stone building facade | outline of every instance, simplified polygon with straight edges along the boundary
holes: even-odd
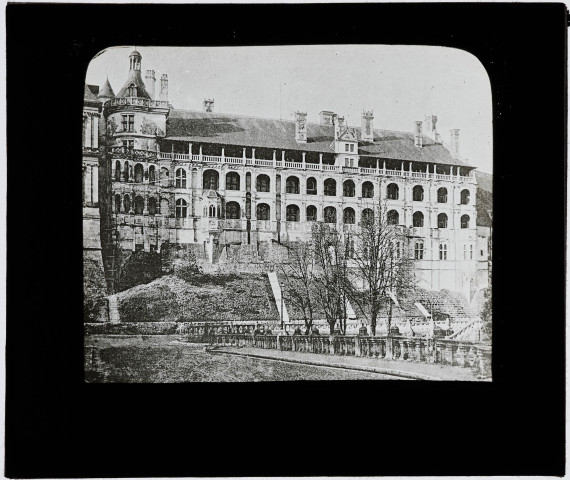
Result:
[[[168,75],[162,74],[157,98],[155,71],[147,70],[142,81],[142,56],[134,50],[129,57],[128,78],[116,96],[107,81],[98,96],[103,116],[102,141],[106,143],[112,186],[111,210],[120,245],[124,249],[159,250],[163,243],[199,245],[208,261],[215,262],[226,245],[254,245],[274,241],[284,243],[308,238],[313,222],[335,223],[346,232],[356,227],[363,217],[385,204],[388,221],[406,235],[408,251],[415,257],[422,287],[433,290],[446,289],[465,292],[483,286],[477,266],[483,251],[478,245],[476,222],[476,180],[473,167],[460,158],[459,130],[451,130],[449,144],[445,146],[436,127],[437,117],[431,115],[413,123],[413,132],[401,132],[375,128],[373,111],[363,110],[360,128],[349,127],[342,116],[329,111],[320,112],[318,123],[308,122],[306,112],[296,112],[294,119],[288,121],[215,113],[213,99],[205,99],[202,111],[176,109],[168,101]]]

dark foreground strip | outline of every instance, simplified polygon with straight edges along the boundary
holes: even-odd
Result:
[[[336,363],[332,364],[324,362],[312,361],[307,361],[292,359],[287,359],[261,355],[248,353],[242,353],[213,349],[207,349],[206,351],[213,354],[223,354],[277,361],[297,364],[323,367],[346,370],[358,371],[362,371],[390,376],[416,380],[443,380],[440,378],[423,374],[396,370],[362,366],[345,365]]]

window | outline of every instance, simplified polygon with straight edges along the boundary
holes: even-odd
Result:
[[[348,258],[354,258],[354,240],[352,239],[347,239],[345,243],[345,256]]]
[[[131,202],[130,197],[127,193],[124,197],[123,201],[124,211],[126,213],[130,213],[131,207]]]
[[[176,170],[175,184],[176,188],[186,188],[186,172],[184,169],[180,168]]]
[[[307,180],[307,192],[305,192],[309,195],[316,195],[317,193],[317,183],[315,178],[310,176]]]
[[[258,220],[270,220],[270,209],[269,205],[263,203],[257,205],[256,214],[257,221]]]
[[[345,144],[345,152],[349,152],[349,144]]]
[[[466,229],[469,228],[470,219],[469,215],[462,215],[461,218],[461,227],[462,229]]]
[[[143,183],[144,170],[143,165],[139,163],[135,165],[134,172],[134,181],[137,183]]]
[[[135,199],[135,214],[138,215],[142,215],[144,210],[144,199],[140,196],[136,196]]]
[[[416,185],[413,189],[413,201],[423,201],[424,197],[424,191],[422,186]]]
[[[219,180],[219,175],[217,171],[213,170],[208,170],[204,172],[203,181],[203,189],[218,190]]]
[[[130,84],[128,88],[128,96],[131,97],[136,97],[137,95],[137,88],[134,84]]]
[[[155,197],[150,197],[148,201],[148,211],[149,215],[153,216],[156,214],[157,210],[157,202]]]
[[[443,188],[439,188],[437,192],[437,202],[440,203],[447,203],[447,189],[442,187]]]
[[[390,210],[387,214],[387,223],[390,225],[398,225],[399,223],[399,214],[398,212],[394,210]]]
[[[362,197],[365,198],[373,198],[374,194],[374,187],[372,183],[367,181],[363,183],[362,188]]]
[[[445,244],[440,244],[439,249],[439,259],[442,260],[447,260],[447,245]]]
[[[348,180],[344,182],[343,187],[343,196],[348,197],[354,197],[355,195],[355,185],[353,181],[352,180]]]
[[[124,180],[127,181],[128,181],[129,177],[129,163],[127,160],[124,164]]]
[[[336,223],[337,221],[337,215],[336,210],[334,207],[330,206],[324,209],[324,219],[325,223]]]
[[[307,220],[308,221],[316,221],[317,217],[317,209],[315,206],[311,205],[309,205],[306,210]]]
[[[120,211],[121,202],[121,198],[120,194],[115,194],[114,212],[117,213],[121,212]]]
[[[347,157],[345,157],[345,166],[348,167],[353,167],[354,165],[354,159]]]
[[[348,224],[355,224],[355,212],[353,208],[348,207],[344,209],[343,216],[343,223]]]
[[[480,256],[482,256],[483,258],[484,254],[484,250],[480,250]]]
[[[226,190],[239,191],[240,189],[240,177],[238,173],[234,172],[229,172],[226,176]]]
[[[214,218],[217,216],[216,213],[216,206],[214,205],[209,205],[208,210],[208,216],[212,218]]]
[[[131,140],[127,139],[128,140],[122,140],[122,144],[124,149],[131,150],[135,149],[134,148],[134,140],[130,139]]]
[[[467,245],[464,244],[463,247],[463,260],[466,260],[467,258]]]
[[[387,197],[388,199],[397,200],[399,197],[399,188],[397,184],[392,183],[387,186]]]
[[[423,227],[424,225],[424,216],[422,212],[418,211],[413,214],[413,227]]]
[[[336,181],[333,179],[326,179],[324,182],[324,195],[327,196],[336,196]]]
[[[415,244],[415,259],[417,260],[421,260],[423,259],[424,249],[424,244],[420,242],[419,242]]]
[[[258,175],[256,181],[256,188],[258,192],[269,192],[270,190],[270,178],[266,175]]]
[[[350,152],[354,152],[354,144],[350,144]]]
[[[362,215],[361,218],[363,223],[373,222],[374,217],[373,210],[369,208],[367,208],[362,211]]]
[[[444,213],[442,213],[438,215],[438,228],[447,228],[448,224],[448,218],[446,214]]]
[[[183,199],[178,199],[176,202],[176,217],[179,218],[186,218],[187,216],[187,202]]]
[[[469,204],[470,198],[470,194],[469,190],[465,189],[461,191],[461,198],[460,202],[465,205]]]
[[[156,169],[154,166],[150,166],[149,169],[148,174],[149,172],[149,183],[154,184],[156,181]]]
[[[296,176],[291,176],[287,178],[286,183],[286,193],[293,194],[298,194],[300,193],[299,188],[299,180]]]
[[[300,211],[298,206],[296,205],[288,205],[286,209],[286,220],[292,222],[299,222],[300,220]]]
[[[166,187],[169,185],[169,172],[167,168],[163,167],[162,167],[160,171],[160,174],[161,186]]]
[[[115,181],[119,182],[120,180],[121,170],[121,166],[120,161],[116,161],[115,168]]]
[[[123,114],[122,117],[122,124],[123,132],[134,132],[134,115],[132,114]],[[136,94],[134,95],[129,95],[132,96],[136,96]]]
[[[473,260],[473,245],[470,245],[470,260]]]
[[[229,219],[240,219],[241,215],[240,207],[238,203],[236,202],[229,202],[226,206],[226,218]]]

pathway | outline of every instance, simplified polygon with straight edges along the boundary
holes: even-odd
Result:
[[[108,298],[109,315],[109,319],[111,323],[120,323],[120,316],[118,308],[118,304],[117,295],[110,295]]]

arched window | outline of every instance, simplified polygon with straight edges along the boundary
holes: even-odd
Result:
[[[465,205],[469,204],[470,198],[470,194],[469,190],[465,189],[461,191],[461,198],[460,202]]]
[[[187,202],[183,199],[179,198],[176,202],[176,217],[179,218],[186,218],[187,216]]]
[[[241,217],[241,212],[240,205],[236,202],[231,201],[233,202],[228,202],[226,206],[226,218],[229,219],[240,219]]]
[[[293,194],[298,194],[300,193],[299,188],[299,179],[295,176],[291,176],[287,178],[286,183],[286,193]]]
[[[208,210],[208,216],[212,218],[214,218],[217,216],[216,213],[216,206],[214,205],[209,205]]]
[[[119,213],[120,212],[121,200],[121,195],[116,193],[114,199],[115,197],[114,211],[115,213]]]
[[[129,177],[129,162],[127,161],[125,161],[124,166],[124,180],[127,181],[128,181]]]
[[[142,196],[136,196],[134,202],[135,209],[135,214],[140,215],[142,215],[144,210],[144,200]]]
[[[448,218],[446,214],[444,213],[442,213],[438,215],[438,228],[447,228],[448,222]]]
[[[413,214],[413,227],[423,227],[424,225],[424,216],[422,212],[418,211]]]
[[[343,196],[348,197],[354,197],[355,195],[355,185],[353,181],[351,180],[346,180],[343,184]]]
[[[423,242],[417,242],[415,245],[415,259],[418,260],[422,260],[423,258],[424,250],[424,246]]]
[[[397,184],[393,183],[392,183],[387,186],[387,198],[393,200],[397,200],[399,197],[399,188]]]
[[[257,176],[256,183],[256,190],[259,192],[270,192],[270,180],[269,176],[262,174]]]
[[[361,215],[362,222],[367,223],[373,222],[374,218],[374,214],[372,209],[368,208],[367,208],[362,211],[362,217]]]
[[[324,208],[324,219],[325,223],[337,223],[337,215],[336,208],[331,206]]]
[[[149,182],[150,184],[154,184],[156,181],[156,167],[151,165],[149,168]]]
[[[326,179],[324,182],[324,195],[327,196],[336,196],[336,181],[333,179]]]
[[[316,221],[317,219],[317,208],[313,205],[308,205],[306,211],[307,221]]]
[[[240,191],[240,177],[238,173],[234,172],[229,172],[226,176],[226,190]]]
[[[343,223],[348,224],[355,224],[355,212],[353,208],[348,207],[344,209],[343,216]]]
[[[296,205],[288,205],[286,209],[286,220],[288,221],[295,222],[299,222],[300,220],[300,211],[298,206]]]
[[[317,182],[315,178],[310,176],[307,180],[307,192],[305,192],[309,195],[317,195]]]
[[[389,210],[387,214],[387,221],[388,225],[398,225],[399,223],[399,213],[395,210]]]
[[[374,194],[374,187],[372,183],[368,181],[367,181],[363,183],[362,188],[362,197],[365,198],[373,198]]]
[[[124,197],[123,201],[124,211],[126,213],[130,213],[131,209],[131,200],[129,195],[127,193]]]
[[[134,83],[128,86],[128,96],[131,97],[137,97],[137,88]]]
[[[440,244],[439,249],[439,259],[442,260],[447,260],[447,245],[445,244]]]
[[[175,184],[176,188],[186,188],[186,172],[184,169],[180,168],[176,170]]]
[[[149,197],[148,204],[148,211],[149,215],[154,216],[157,212],[157,202],[155,197]]]
[[[169,172],[167,168],[163,167],[162,167],[160,171],[160,176],[161,186],[166,187],[168,186],[169,180]]]
[[[137,183],[143,183],[144,169],[142,165],[143,164],[137,163],[134,168],[134,181]]]
[[[447,189],[442,187],[443,188],[439,188],[437,192],[437,202],[440,203],[447,203]]]
[[[413,187],[413,201],[423,201],[424,199],[424,190],[422,186],[418,185],[417,185]]]
[[[262,203],[257,205],[256,214],[257,221],[258,220],[270,220],[270,209],[269,205]]]
[[[119,182],[120,181],[121,171],[121,165],[120,161],[117,160],[115,166],[115,178],[114,176],[115,181]]]
[[[460,220],[461,222],[461,228],[463,229],[465,229],[469,228],[470,219],[469,215],[465,215],[467,214],[463,215],[462,215]]]
[[[218,190],[219,182],[219,175],[217,171],[213,170],[205,170],[203,177],[203,189]]]

